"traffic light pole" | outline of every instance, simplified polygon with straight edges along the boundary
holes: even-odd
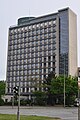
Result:
[[[18,107],[17,116],[17,120],[20,120],[20,83],[19,81],[19,85],[18,98]]]
[[[19,85],[14,87],[13,90],[14,88],[13,97],[14,100],[14,94],[15,94],[17,98],[18,95],[18,105],[17,116],[17,120],[20,120],[20,82],[19,80]]]

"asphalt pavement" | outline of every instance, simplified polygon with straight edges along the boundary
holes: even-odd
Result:
[[[42,116],[57,117],[61,118],[63,120],[78,120],[78,107],[64,107],[66,108],[62,107],[40,107],[30,106],[32,107],[28,106],[29,107],[23,106],[25,107],[20,107],[20,115],[33,115]],[[0,113],[3,114],[17,114],[17,106],[15,107],[14,105],[13,109],[11,106],[0,106]]]

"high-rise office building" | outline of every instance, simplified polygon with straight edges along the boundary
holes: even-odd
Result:
[[[50,72],[53,71],[56,75],[60,75],[65,73],[65,75],[70,75],[74,76],[77,75],[77,24],[76,15],[73,11],[68,8],[67,8],[60,10],[56,13],[34,18],[35,17],[27,17],[18,19],[18,25],[16,26],[11,26],[9,29],[9,34],[8,49],[7,68],[6,87],[6,94],[8,95],[12,95],[14,86],[16,86],[20,83],[21,90],[21,94],[30,97],[32,93],[32,91],[41,90],[39,89],[43,90],[44,89],[38,86],[42,84]]]

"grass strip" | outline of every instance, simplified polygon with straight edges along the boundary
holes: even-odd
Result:
[[[34,115],[28,116],[24,115],[20,115],[20,120],[60,120],[62,119],[50,117],[38,116]],[[0,114],[0,120],[17,120],[17,116],[16,115],[8,114]]]

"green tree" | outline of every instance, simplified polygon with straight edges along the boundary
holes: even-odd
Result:
[[[4,103],[3,98],[2,100],[1,96],[5,94],[5,82],[4,81],[0,81],[0,106],[1,105],[5,104]]]
[[[53,97],[53,94],[51,92],[51,81],[54,77],[55,79],[55,74],[52,70],[48,75],[48,76],[44,82],[43,87],[44,85],[44,90],[46,91],[47,99],[47,104],[50,105],[54,105],[54,101],[55,101]]]
[[[5,81],[0,81],[0,98],[2,94],[3,96],[5,93]]]
[[[66,104],[69,104],[67,105],[72,104],[73,104],[73,102],[78,93],[77,78],[76,77],[74,78],[70,76],[68,78],[66,75],[65,80],[65,88],[66,100]],[[50,93],[55,96],[56,96],[56,100],[57,98],[59,102],[60,100],[61,104],[63,101],[64,87],[64,76],[58,76],[60,77],[56,77],[51,80]]]
[[[35,91],[34,93],[35,99],[36,100],[34,100],[36,105],[45,105],[46,103],[46,93],[41,91]]]

